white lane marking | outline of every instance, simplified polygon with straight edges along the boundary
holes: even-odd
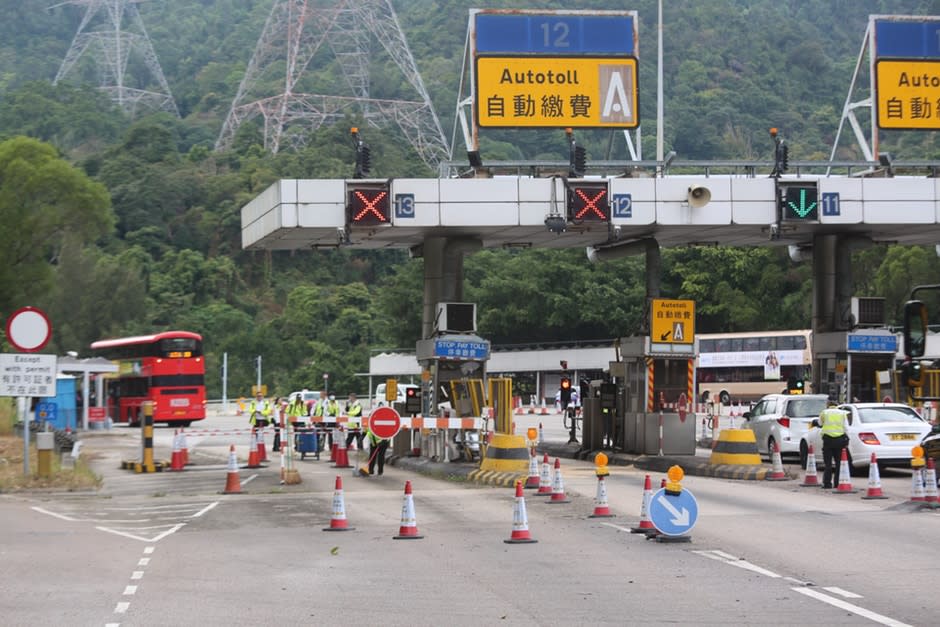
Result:
[[[630,533],[631,532],[631,528],[626,528],[621,526],[606,522],[603,522],[600,524],[622,531]]]
[[[145,566],[149,565],[150,559],[151,558],[140,558],[138,562],[138,566]]]
[[[133,571],[131,577],[132,580],[138,580],[142,579],[144,575],[144,571]]]
[[[100,508],[102,513],[108,511],[140,511],[163,510],[174,510],[185,511],[193,509],[202,504],[200,503],[194,503],[189,505],[183,504],[162,505],[156,506],[119,507]]]
[[[792,590],[818,600],[824,602],[872,621],[881,624],[891,627],[911,627],[910,625],[873,612],[842,600],[819,592],[810,588],[802,588],[794,587]]]
[[[714,550],[710,551],[691,551],[694,553],[722,561],[727,564],[763,575],[772,578],[781,578],[781,575],[751,563],[745,560],[739,559],[734,556],[719,550]]]
[[[863,598],[863,596],[834,586],[829,587],[823,587],[823,589],[827,591],[841,596],[845,598],[854,599]]]
[[[152,542],[157,542],[167,536],[177,531],[186,525],[186,523],[180,523],[153,537],[145,537],[126,531],[99,526],[95,527],[98,530],[149,543]],[[133,528],[134,531],[140,531],[152,529],[163,529],[168,526],[160,526],[156,527],[151,527]]]
[[[129,585],[125,587],[123,594],[124,595],[132,595],[136,594],[136,593],[138,586],[133,585]]]
[[[219,501],[215,501],[204,508],[195,514],[190,517],[195,518],[200,517],[211,510],[219,504]]]
[[[800,585],[806,586],[809,585],[814,585],[811,582],[800,580],[793,577],[785,576],[783,579],[790,582]]]
[[[151,554],[155,551],[155,547],[151,546],[149,547],[145,547],[144,552],[144,554]]]
[[[114,613],[119,614],[125,614],[128,609],[131,603],[125,602],[118,602],[114,610]]]
[[[120,623],[107,623],[106,622],[105,627],[120,627]]]
[[[76,519],[44,509],[39,507],[34,506],[30,508],[35,511],[67,521],[74,522],[76,521]]]
[[[255,474],[247,478],[243,481],[241,482],[241,486],[245,485],[254,479],[259,475]]]

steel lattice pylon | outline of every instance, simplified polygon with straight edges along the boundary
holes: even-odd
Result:
[[[341,0],[316,2],[312,0],[275,0],[259,40],[217,141],[216,149],[224,149],[230,145],[240,125],[259,116],[263,117],[265,148],[276,153],[285,145],[303,145],[308,134],[323,124],[341,119],[349,110],[358,110],[370,124],[377,126],[383,121],[396,123],[427,165],[436,171],[449,154],[447,142],[394,11],[389,0]],[[413,100],[370,97],[370,71],[373,59],[369,45],[374,42],[379,43],[416,93]],[[326,51],[333,55],[347,89],[335,84],[330,88],[334,93],[310,93],[302,82],[308,66],[318,53],[324,58]],[[284,90],[280,94],[264,96],[256,91],[260,85],[272,82],[272,77],[283,80]]]
[[[178,110],[136,5],[143,0],[67,0],[58,5],[72,4],[85,7],[85,12],[76,34],[53,82],[55,86],[68,75],[82,56],[87,52],[93,55],[99,77],[99,87],[110,95],[111,99],[131,115],[135,114],[139,105],[143,105],[151,109],[168,111],[179,117]],[[139,54],[151,76],[150,80],[156,83],[153,89],[141,89],[130,87],[125,83],[128,63],[132,53]]]

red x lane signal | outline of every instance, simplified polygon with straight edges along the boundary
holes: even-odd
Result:
[[[360,225],[366,226],[387,225],[391,223],[390,214],[389,187],[387,183],[357,183],[347,185],[347,223],[353,226]]]
[[[573,222],[594,221],[610,221],[610,211],[608,185],[607,181],[599,181],[589,182],[579,181],[575,183],[570,183],[567,192],[567,207],[568,219]]]

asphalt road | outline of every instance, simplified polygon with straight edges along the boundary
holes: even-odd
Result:
[[[506,545],[512,529],[514,500],[511,490],[436,480],[387,466],[384,476],[363,478],[319,460],[298,462],[303,484],[282,487],[277,462],[259,470],[240,469],[243,494],[221,495],[227,470],[222,462],[231,440],[244,458],[247,440],[240,435],[192,435],[189,440],[195,465],[180,473],[135,474],[117,469],[119,460],[139,453],[138,431],[121,428],[87,436],[84,445],[106,478],[99,494],[0,495],[0,599],[4,625],[154,625],[381,624],[385,625],[736,624],[935,624],[940,604],[934,592],[940,512],[911,512],[905,504],[911,476],[885,476],[885,502],[797,487],[796,482],[743,482],[688,476],[682,484],[697,497],[699,512],[689,543],[659,543],[627,531],[638,522],[645,472],[614,466],[606,486],[614,519],[590,519],[597,481],[589,464],[563,459],[564,482],[572,503],[552,504],[527,492],[528,524],[536,544]],[[404,481],[413,482],[416,523],[423,540],[394,540],[401,523]],[[343,477],[346,514],[353,531],[328,533],[336,475]],[[244,427],[244,417],[216,417],[192,431]],[[168,457],[172,431],[157,428],[158,457]]]

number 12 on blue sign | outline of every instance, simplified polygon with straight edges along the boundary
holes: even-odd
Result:
[[[613,194],[611,204],[612,218],[632,218],[632,194]]]

